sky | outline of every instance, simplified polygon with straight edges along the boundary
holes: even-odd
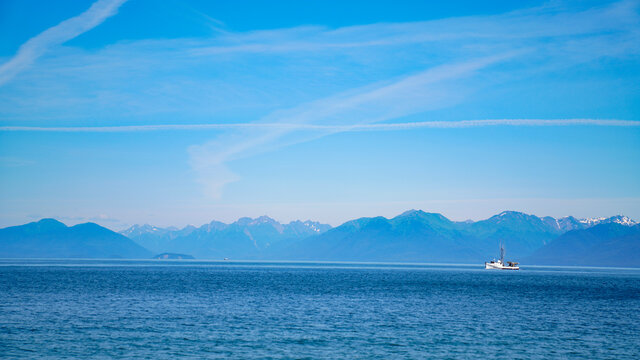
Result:
[[[186,1],[118,0],[74,1],[0,0],[0,226],[11,226],[51,216],[69,224],[91,221],[116,230],[144,222],[158,226],[200,225],[215,220],[231,222],[241,217],[268,215],[282,222],[311,219],[335,225],[354,218],[379,215],[390,217],[412,208],[441,213],[453,220],[482,220],[507,209],[543,216],[601,217],[623,214],[640,221],[640,1],[431,1]]]

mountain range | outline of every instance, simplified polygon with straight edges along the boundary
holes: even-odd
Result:
[[[283,224],[266,216],[255,218],[241,218],[230,224],[214,221],[199,227],[163,228],[147,225],[134,225],[119,234],[95,224],[89,223],[69,227],[50,218],[24,225],[0,229],[0,257],[24,257],[149,258],[152,254],[167,253],[188,254],[200,259],[230,259],[423,262],[446,263],[481,263],[497,256],[500,241],[506,245],[508,259],[530,264],[624,266],[640,266],[640,225],[625,216],[588,219],[540,217],[513,211],[506,211],[484,220],[459,222],[449,220],[441,214],[411,210],[392,218],[376,217],[354,219],[334,228],[314,221],[295,221]]]
[[[517,260],[532,256],[552,243],[564,233],[573,232],[579,238],[581,233],[593,227],[609,224],[625,228],[637,227],[635,222],[624,216],[617,216],[596,221],[578,220],[572,217],[557,219],[549,217],[540,218],[536,216],[512,211],[505,211],[488,219],[476,222],[454,222],[439,214],[429,213],[417,210],[412,210],[390,219],[379,217],[355,219],[312,238],[308,238],[291,245],[277,254],[280,259],[361,261],[433,262],[440,263],[479,263],[497,256],[500,241],[505,244],[509,258]],[[542,260],[543,254],[533,258]],[[613,259],[610,264],[616,263]]]
[[[149,258],[152,254],[148,250],[126,237],[93,223],[80,224],[70,227],[54,219],[43,219],[28,224],[0,229],[0,258]]]
[[[213,221],[200,227],[188,226],[182,229],[168,228],[160,228],[148,225],[135,225],[120,233],[135,241],[142,246],[157,253],[161,252],[184,253],[193,255],[199,258],[233,258],[254,259],[263,257],[266,253],[271,253],[271,247],[279,243],[307,238],[323,233],[330,229],[329,225],[311,221],[294,221],[287,224],[282,224],[266,216],[262,216],[255,219],[244,217],[231,224]]]
[[[581,230],[572,230],[560,236],[548,245],[543,247],[524,259],[524,263],[532,263],[542,265],[557,265],[566,264],[586,266],[640,267],[640,225],[625,226],[619,223],[603,223]]]

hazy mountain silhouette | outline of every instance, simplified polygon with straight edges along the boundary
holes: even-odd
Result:
[[[549,217],[541,218],[536,216],[514,211],[505,211],[499,214],[478,222],[461,224],[459,229],[470,237],[477,239],[476,245],[485,255],[489,254],[496,255],[499,243],[503,242],[511,258],[520,258],[528,255],[551,241],[566,231],[557,223],[554,218]]]
[[[11,258],[148,258],[152,255],[148,250],[137,244],[129,238],[93,223],[86,223],[68,227],[64,224],[54,219],[44,219],[28,224],[0,229],[0,257]]]
[[[478,260],[483,257],[474,246],[475,239],[469,237],[457,230],[459,224],[453,222],[441,215],[414,210],[406,212],[392,219],[382,217],[362,218],[347,222],[320,235],[292,244],[288,247],[280,250],[278,255],[286,259],[352,261],[392,261],[415,262],[461,262]]]
[[[453,222],[440,214],[413,209],[393,218],[376,217],[351,220],[335,228],[312,221],[298,221],[282,224],[266,216],[255,218],[241,218],[230,224],[214,221],[199,227],[189,226],[182,229],[156,227],[149,225],[135,225],[119,234],[95,224],[89,223],[69,227],[51,218],[24,225],[0,229],[0,257],[125,258],[150,258],[152,254],[167,253],[188,254],[200,259],[241,259],[355,261],[430,262],[480,263],[498,256],[498,243],[503,242],[507,249],[507,259],[532,264],[624,266],[640,266],[635,259],[640,257],[638,242],[639,227],[633,220],[620,215],[607,218],[588,219],[540,217],[513,211],[506,211],[482,221]]]
[[[519,261],[552,244],[556,238],[571,229],[583,229],[589,225],[572,217],[557,219],[550,217],[543,218],[514,211],[505,211],[488,219],[476,222],[453,222],[440,214],[411,210],[391,219],[381,217],[356,219],[345,223],[322,234],[283,246],[275,246],[270,256],[274,258],[310,260],[433,262],[478,263],[498,256],[498,249],[500,241],[506,246],[508,259]],[[627,218],[618,216],[599,221],[628,229],[630,224],[634,223]]]
[[[255,219],[244,217],[231,224],[213,221],[198,228],[191,226],[178,230],[163,229],[147,225],[142,226],[136,225],[122,232],[133,240],[155,252],[187,253],[199,258],[234,258],[249,259],[262,258],[274,244],[291,239],[298,240],[322,233],[329,229],[329,225],[308,221],[294,221],[287,224],[282,224],[266,216],[262,216]]]
[[[616,223],[603,223],[586,229],[570,231],[562,235],[546,246],[542,248],[524,260],[528,263],[544,265],[572,265],[597,266],[640,267],[640,225],[626,226]]]

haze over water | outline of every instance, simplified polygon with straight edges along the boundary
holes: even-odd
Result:
[[[52,260],[3,260],[0,269],[0,356],[7,358],[59,357],[78,358],[264,358],[488,358],[494,356],[511,359],[588,358],[637,359],[640,355],[640,270],[588,268],[525,268],[519,272],[484,271],[481,266],[457,265],[322,263],[256,263],[249,262]]]

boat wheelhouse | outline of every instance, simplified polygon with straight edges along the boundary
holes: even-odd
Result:
[[[485,269],[490,269],[511,270],[519,270],[518,262],[507,261],[505,266],[504,258],[505,250],[503,245],[501,242],[500,247],[500,260],[493,260],[489,262],[485,262]]]

